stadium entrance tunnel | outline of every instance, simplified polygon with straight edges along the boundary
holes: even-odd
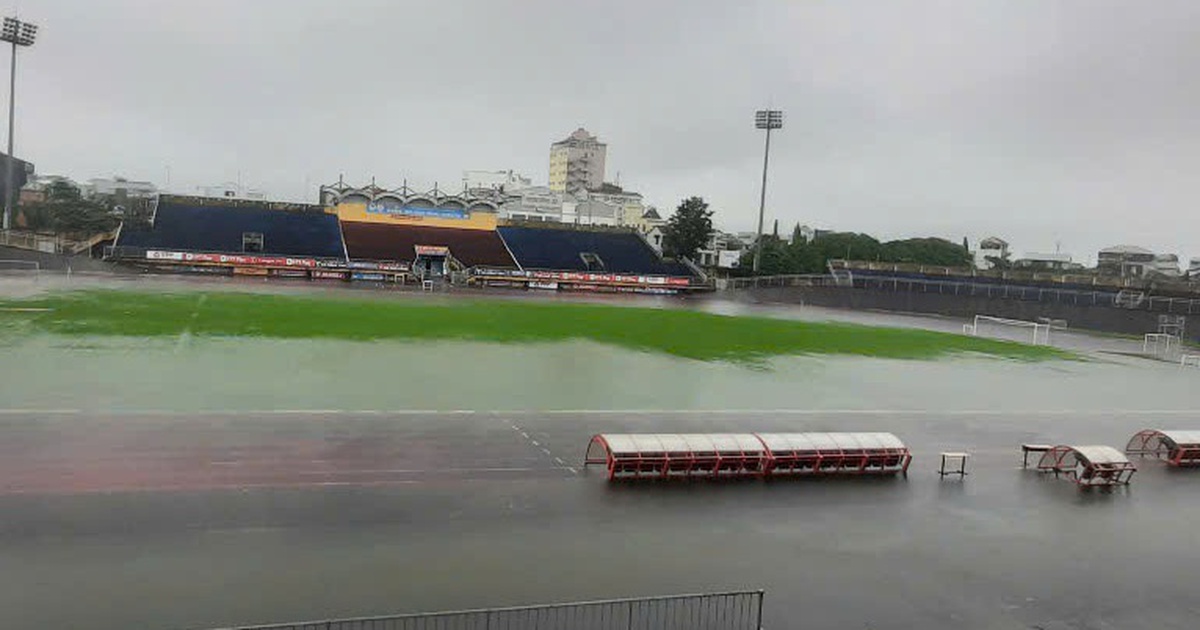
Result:
[[[1052,472],[1057,476],[1063,476],[1080,486],[1105,486],[1128,485],[1137,467],[1122,453],[1113,447],[1100,445],[1076,446],[1060,445],[1047,450],[1040,459],[1037,466],[1037,471],[1047,473]]]
[[[875,475],[906,474],[912,458],[909,449],[895,435],[888,433],[748,433],[744,434],[597,434],[590,439],[585,457],[585,465],[605,465],[609,480],[647,478],[729,478],[837,475]]]
[[[1129,455],[1151,456],[1165,461],[1171,466],[1200,466],[1200,431],[1190,430],[1161,430],[1147,429],[1138,432],[1131,438],[1124,451]]]

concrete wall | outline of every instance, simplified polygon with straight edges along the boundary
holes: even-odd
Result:
[[[824,307],[934,314],[970,319],[977,314],[1031,321],[1041,317],[1066,320],[1070,328],[1137,335],[1158,331],[1159,312],[1060,302],[1045,302],[990,297],[871,289],[822,287],[783,287],[753,289],[739,291],[754,301],[809,304]],[[1200,343],[1200,314],[1188,317],[1186,337]]]

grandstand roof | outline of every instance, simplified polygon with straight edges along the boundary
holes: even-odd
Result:
[[[326,258],[345,258],[345,252],[337,216],[320,212],[271,209],[266,201],[261,204],[242,202],[235,206],[223,204],[205,205],[196,201],[184,202],[160,199],[154,216],[153,225],[145,229],[123,227],[115,244],[119,246],[181,251],[232,253],[243,253],[243,233],[258,233],[263,235],[261,254]]]
[[[527,269],[552,270],[597,271],[656,275],[693,276],[693,272],[685,265],[662,260],[640,235],[629,232],[604,232],[516,226],[503,226],[497,230],[521,267]],[[590,268],[583,258],[582,253],[595,254],[603,264],[603,269]]]
[[[415,259],[415,245],[446,246],[454,258],[468,267],[477,265],[508,268],[516,266],[497,233],[489,230],[443,228],[407,225],[397,225],[354,222],[343,222],[342,227],[348,254],[351,259],[411,261]]]

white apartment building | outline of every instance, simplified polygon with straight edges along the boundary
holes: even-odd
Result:
[[[549,186],[552,191],[562,193],[575,193],[580,191],[600,188],[604,180],[606,156],[606,144],[601,142],[594,136],[581,127],[566,138],[551,145],[549,160]]]

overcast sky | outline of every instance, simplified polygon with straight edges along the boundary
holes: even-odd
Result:
[[[204,0],[9,0],[8,5],[41,27],[37,44],[19,55],[17,155],[35,162],[38,171],[82,178],[120,174],[190,193],[198,185],[240,180],[278,198],[315,200],[316,187],[344,174],[348,181],[459,187],[463,169],[513,169],[546,183],[549,145],[582,125],[608,143],[608,176],[666,209],[687,195],[705,196],[725,229],[752,229],[757,212],[763,137],[753,127],[753,111],[768,104],[786,111],[785,129],[773,135],[767,221],[873,233],[878,236],[1005,237],[1018,253],[1056,249],[1090,261],[1099,247],[1126,242],[1200,257],[1200,218],[1195,197],[1200,163],[1200,2],[1104,0],[857,1],[853,0],[524,0]]]

